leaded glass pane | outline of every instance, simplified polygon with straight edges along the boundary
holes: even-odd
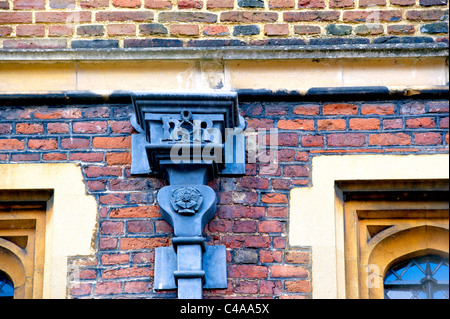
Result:
[[[11,281],[4,273],[0,271],[0,298],[9,298],[13,297],[14,293],[14,287]]]
[[[448,260],[438,256],[428,255],[411,259],[393,266],[386,274],[384,284],[386,299],[449,299],[449,269]]]

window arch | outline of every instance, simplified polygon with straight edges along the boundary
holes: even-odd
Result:
[[[427,256],[416,257],[399,263],[390,268],[386,274],[384,281],[384,295],[386,299],[449,299],[449,268],[448,259],[433,255],[425,255]]]

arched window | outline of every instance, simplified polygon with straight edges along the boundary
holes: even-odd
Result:
[[[7,274],[1,271],[0,272],[0,299],[7,298],[13,298],[14,294],[14,288],[13,284],[11,280]]]
[[[428,255],[407,260],[397,264],[390,268],[386,274],[384,282],[385,299],[449,299],[449,268],[448,259],[432,255]]]

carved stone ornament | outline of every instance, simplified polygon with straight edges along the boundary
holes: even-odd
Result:
[[[213,123],[210,119],[206,118],[194,120],[191,111],[185,109],[180,112],[181,121],[166,115],[161,117],[163,125],[163,136],[162,141],[169,142],[178,142],[187,143],[192,142],[196,143],[205,142],[211,142],[210,130],[213,128]]]
[[[202,194],[199,190],[194,187],[182,187],[177,189],[172,193],[171,202],[172,207],[178,214],[192,215],[196,213],[200,208],[202,204],[203,200]]]

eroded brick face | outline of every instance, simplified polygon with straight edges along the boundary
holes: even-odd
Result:
[[[399,43],[448,42],[448,0],[237,0],[47,0],[0,0],[0,49],[27,49],[40,48],[51,49],[161,47],[232,46],[278,44],[288,45],[333,44],[337,38],[343,38],[342,43]],[[320,41],[310,40],[321,36]]]
[[[278,129],[278,140],[265,139],[267,143],[274,142],[277,150],[259,155],[254,163],[246,163],[246,176],[217,178],[208,184],[217,194],[217,213],[204,230],[208,245],[227,245],[228,288],[223,290],[205,290],[204,298],[311,298],[311,250],[307,247],[290,247],[288,230],[290,191],[293,187],[311,187],[312,157],[330,154],[425,154],[448,153],[449,134],[448,129],[449,100],[421,100],[407,99],[393,101],[284,102],[253,102],[241,103],[241,112],[248,124],[247,138],[251,135],[250,131]],[[175,291],[155,292],[153,285],[155,248],[171,246],[173,228],[161,218],[156,200],[157,192],[168,183],[155,177],[131,176],[130,171],[131,156],[130,147],[131,135],[136,133],[130,124],[131,106],[119,104],[96,105],[41,106],[0,106],[0,164],[13,163],[76,163],[82,170],[87,193],[95,198],[98,204],[98,228],[94,236],[95,254],[88,257],[73,257],[70,262],[79,270],[79,283],[69,286],[70,298],[176,298]]]

